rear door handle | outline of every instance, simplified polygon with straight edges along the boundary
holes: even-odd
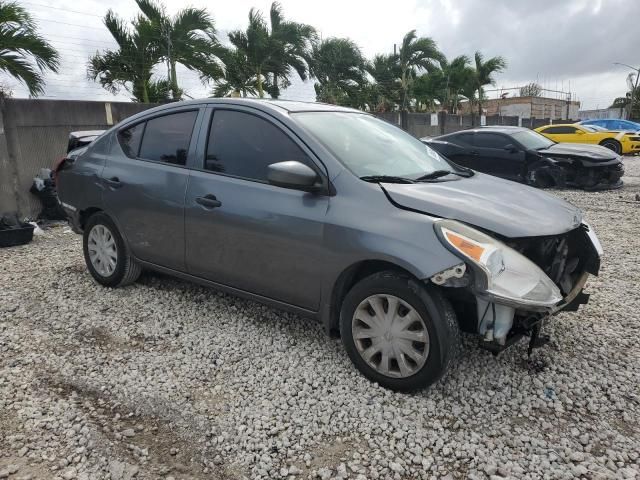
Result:
[[[105,179],[105,182],[112,188],[118,188],[122,187],[123,184],[122,183],[119,179],[118,177],[112,177],[108,179]]]
[[[206,208],[211,209],[221,207],[222,203],[212,194],[209,194],[204,196],[198,197],[195,200],[196,202]]]
[[[472,150],[468,152],[470,153],[468,154],[473,155],[479,155],[479,152],[475,150]]]

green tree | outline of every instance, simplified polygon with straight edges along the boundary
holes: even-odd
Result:
[[[246,54],[243,50],[235,49],[226,49],[220,54],[225,66],[223,78],[217,80],[212,95],[215,97],[225,97],[229,96],[238,97],[256,96],[257,88],[257,82],[254,73],[248,65]]]
[[[443,55],[438,49],[435,41],[428,37],[418,37],[415,30],[410,30],[404,37],[397,56],[397,60],[400,73],[401,101],[401,109],[406,110],[410,107],[411,91],[412,85],[420,70],[432,71],[438,67],[440,61],[444,59]]]
[[[372,60],[365,65],[367,71],[375,81],[375,86],[372,93],[375,97],[375,106],[371,109],[382,112],[390,111],[400,105],[402,96],[400,79],[401,73],[398,61],[398,56],[391,54],[376,54]]]
[[[228,36],[231,43],[237,50],[241,51],[245,58],[247,66],[255,78],[257,93],[260,98],[264,97],[266,75],[269,69],[273,69],[273,65],[269,64],[272,57],[271,40],[269,30],[263,17],[258,10],[251,8],[249,14],[249,23],[245,31],[238,30],[230,32]]]
[[[95,54],[89,61],[88,68],[88,78],[99,81],[103,88],[115,94],[123,88],[133,95],[133,100],[146,103],[153,101],[159,101],[158,94],[162,89],[160,84],[151,81],[153,67],[161,61],[162,55],[158,48],[156,27],[152,22],[140,15],[132,21],[131,28],[110,9],[103,20],[105,25],[118,45],[117,49]]]
[[[477,51],[474,56],[475,62],[475,80],[477,93],[478,109],[478,115],[482,116],[482,102],[484,99],[484,86],[495,84],[494,74],[503,71],[506,67],[507,64],[505,59],[500,56],[490,58],[485,60],[481,52]]]
[[[529,96],[532,97],[539,97],[542,93],[542,87],[538,83],[532,82],[520,88],[519,92],[520,96],[525,97]]]
[[[22,7],[14,2],[2,2],[0,4],[0,70],[15,78],[25,84],[31,96],[36,96],[44,92],[44,81],[43,74],[47,69],[57,73],[59,65],[59,56],[57,51],[38,33],[36,24],[30,14]]]
[[[270,34],[271,54],[267,64],[266,74],[268,78],[268,92],[274,99],[279,97],[281,89],[286,88],[291,84],[289,78],[293,69],[301,80],[306,80],[308,72],[308,66],[311,56],[312,49],[317,40],[316,30],[310,25],[285,20],[281,7],[278,2],[272,2],[270,10]]]
[[[173,16],[167,15],[163,5],[152,0],[135,0],[138,6],[145,16],[154,26],[156,47],[167,65],[168,77],[173,99],[181,99],[183,91],[179,88],[176,65],[180,64],[209,78],[222,77],[222,69],[219,64],[220,46],[216,36],[216,31],[213,19],[205,9],[189,7],[183,9]]]
[[[317,101],[348,106],[360,106],[364,100],[361,94],[366,82],[365,75],[365,60],[359,48],[353,41],[343,38],[329,38],[313,46],[312,53],[309,63],[310,74],[317,80],[314,85]]]

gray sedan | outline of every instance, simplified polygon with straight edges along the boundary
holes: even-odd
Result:
[[[367,378],[391,389],[406,391],[430,385],[445,373],[454,356],[462,330],[476,334],[480,346],[497,353],[526,336],[532,349],[546,340],[540,332],[544,321],[561,310],[575,310],[589,298],[582,290],[589,274],[598,274],[601,250],[597,239],[577,208],[544,192],[457,166],[398,128],[360,111],[319,104],[238,99],[218,99],[178,103],[147,110],[113,127],[78,154],[62,163],[58,172],[58,194],[76,232],[84,234],[84,253],[88,270],[96,281],[111,288],[135,282],[142,269],[157,270],[321,320],[328,334],[340,335],[351,361]]]

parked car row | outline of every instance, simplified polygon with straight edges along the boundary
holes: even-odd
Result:
[[[559,311],[574,311],[589,300],[583,290],[589,274],[598,275],[602,251],[597,238],[577,208],[541,190],[511,182],[456,164],[438,152],[443,145],[455,145],[445,139],[424,144],[395,126],[360,111],[315,103],[237,99],[213,99],[160,106],[128,118],[61,163],[57,178],[60,199],[76,232],[83,234],[83,249],[88,271],[102,286],[117,287],[134,282],[143,268],[157,270],[321,320],[327,332],[339,335],[352,362],[367,378],[393,390],[411,390],[429,385],[442,376],[454,358],[461,329],[476,335],[481,346],[497,353],[526,336],[532,349],[545,343],[542,324]],[[505,161],[494,161],[493,173],[527,179],[529,165],[553,155],[557,162],[590,164],[579,171],[607,171],[607,182],[620,181],[619,156],[598,145],[588,157],[559,146],[533,131],[504,128],[466,132],[471,149],[490,148]],[[520,170],[503,171],[504,162],[522,165]]]
[[[520,127],[495,126],[465,130],[433,138],[422,139],[424,143],[457,164],[482,172],[537,187],[575,187],[591,190],[617,188],[621,187],[624,168],[621,156],[612,150],[600,145],[565,143],[557,143],[535,131]]]

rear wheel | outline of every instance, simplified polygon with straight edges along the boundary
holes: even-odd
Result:
[[[600,145],[609,149],[613,151],[618,154],[622,154],[622,147],[619,141],[618,141],[614,139],[606,139],[600,143]]]
[[[99,212],[90,217],[85,225],[83,239],[83,248],[86,265],[93,278],[100,284],[111,287],[122,286],[135,282],[141,273],[141,267],[131,255],[114,222],[105,213]]]
[[[437,381],[447,370],[459,343],[459,329],[455,315],[449,303],[436,288],[426,286],[407,275],[390,271],[375,274],[364,279],[354,286],[345,298],[341,310],[340,327],[343,344],[354,365],[368,378],[387,388],[400,391],[409,391],[425,387]]]

